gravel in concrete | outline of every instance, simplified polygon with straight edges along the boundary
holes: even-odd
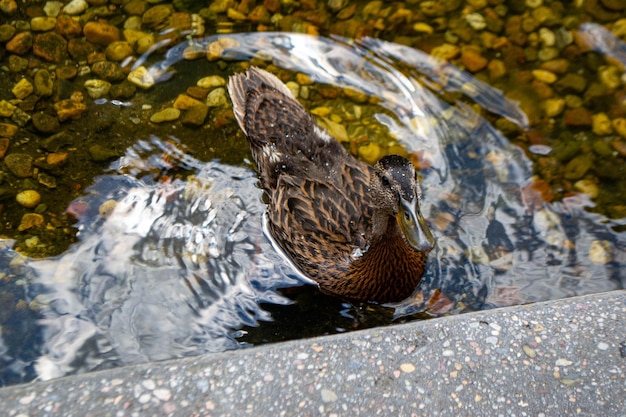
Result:
[[[626,416],[626,290],[609,293],[449,317],[334,336],[263,346],[251,349],[130,367],[1,389],[0,398],[4,416],[60,415],[65,416],[239,416],[243,415],[266,416],[357,416],[361,415],[436,416],[470,415],[475,416]]]

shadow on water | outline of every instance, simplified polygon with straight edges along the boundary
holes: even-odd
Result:
[[[271,245],[264,233],[262,220],[265,209],[254,171],[248,166],[233,166],[216,161],[202,162],[191,157],[175,139],[153,138],[139,141],[67,209],[78,218],[79,241],[59,257],[41,260],[21,258],[6,241],[0,261],[5,270],[20,278],[20,288],[39,310],[23,320],[32,326],[15,334],[29,345],[17,349],[4,332],[0,344],[3,384],[38,378],[46,379],[73,373],[243,347],[252,344],[319,335],[432,316],[567,297],[625,288],[626,238],[615,229],[621,223],[584,210],[593,204],[582,194],[547,204],[533,186],[531,163],[522,150],[514,146],[466,103],[472,103],[527,130],[527,120],[516,104],[491,87],[452,66],[435,61],[415,49],[368,38],[357,43],[292,34],[228,34],[237,44],[224,52],[232,60],[263,59],[285,69],[306,73],[315,81],[341,87],[355,87],[380,100],[380,105],[387,110],[374,116],[412,154],[420,154],[424,194],[423,211],[437,237],[437,246],[430,256],[426,275],[412,298],[393,306],[353,305],[321,295],[312,285],[296,288],[308,283]],[[170,49],[165,60],[150,67],[154,75],[183,76],[173,73],[186,45]],[[459,93],[464,101],[443,100],[443,92]],[[216,35],[195,46],[203,47],[218,39]]]

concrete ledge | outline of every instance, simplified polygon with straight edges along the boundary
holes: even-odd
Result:
[[[626,416],[626,290],[601,294],[474,313],[326,337],[263,346],[251,349],[117,369],[0,389],[0,402],[5,416],[29,415],[94,416],[168,415],[185,416],[231,416],[328,415],[332,416],[385,415],[445,416],[462,415],[570,416],[574,415]]]

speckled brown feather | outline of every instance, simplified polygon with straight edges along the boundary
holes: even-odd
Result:
[[[322,291],[347,298],[382,302],[397,301],[407,297],[413,292],[422,276],[426,254],[411,249],[405,242],[394,217],[388,216],[388,229],[384,237],[372,237],[372,220],[375,204],[370,191],[370,182],[374,169],[350,156],[340,144],[319,127],[286,87],[275,77],[264,71],[253,67],[245,73],[231,76],[228,85],[236,119],[249,140],[252,154],[258,168],[261,185],[269,195],[268,213],[269,227],[275,239],[303,272],[318,283]]]

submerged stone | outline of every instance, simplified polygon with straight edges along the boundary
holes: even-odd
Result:
[[[177,120],[180,116],[180,110],[172,107],[170,107],[157,112],[151,116],[150,121],[154,123],[160,123]]]
[[[586,108],[580,107],[581,108],[572,109],[565,112],[564,121],[567,126],[576,127],[590,127],[592,124],[592,118],[591,114]]]
[[[17,99],[23,99],[30,95],[35,90],[32,84],[27,78],[23,78],[17,83],[16,83],[11,91]]]
[[[201,126],[204,122],[208,113],[208,107],[204,104],[200,103],[199,105],[192,106],[186,111],[181,120],[182,125]]]
[[[88,94],[91,98],[96,99],[106,96],[109,92],[111,88],[111,83],[103,80],[95,79],[87,80],[84,84],[85,89],[86,89]]]
[[[41,96],[48,96],[52,95],[54,86],[54,82],[52,78],[50,73],[45,69],[40,69],[35,73],[34,80],[34,88],[36,93]]]
[[[115,151],[110,148],[101,145],[97,144],[93,145],[89,148],[89,153],[92,159],[97,162],[102,162],[110,160],[118,157],[119,155]]]
[[[66,99],[58,102],[54,104],[54,108],[57,113],[57,116],[61,122],[69,119],[76,120],[80,119],[81,115],[87,110],[87,106],[83,103],[74,101],[70,99]]]
[[[126,76],[123,72],[119,64],[114,62],[106,61],[100,61],[93,64],[91,68],[93,74],[102,79],[110,82],[115,81],[119,81],[124,80]]]
[[[24,214],[18,227],[18,231],[23,231],[40,226],[44,223],[44,219],[42,215],[37,213],[27,213]]]
[[[112,85],[110,92],[111,97],[115,99],[126,99],[130,98],[135,94],[136,90],[136,86],[125,80],[124,82],[117,84]]]
[[[115,41],[118,41],[120,38],[120,33],[118,28],[107,23],[101,22],[88,22],[83,28],[83,33],[87,40],[93,43],[106,46]]]
[[[69,16],[64,14],[60,16],[56,19],[56,32],[61,35],[67,39],[75,38],[82,36],[82,28],[79,22]]]
[[[85,11],[89,6],[86,0],[71,0],[68,4],[67,3],[63,9],[64,13],[71,16],[73,15],[77,15]]]
[[[208,94],[206,101],[206,105],[209,107],[221,107],[226,106],[227,102],[226,92],[225,89],[220,87],[215,89]]]
[[[135,85],[144,89],[147,89],[151,87],[155,84],[154,78],[148,69],[143,66],[141,66],[130,72],[127,78],[129,82]]]
[[[611,123],[611,121],[606,113],[598,113],[592,116],[592,129],[593,133],[599,136],[604,136],[609,135],[614,132]]]
[[[68,43],[62,36],[54,32],[48,32],[35,36],[33,47],[33,53],[38,56],[48,61],[58,63],[67,58],[68,52]]]
[[[72,136],[68,132],[63,131],[46,138],[41,143],[42,148],[52,152],[56,152],[64,147],[73,145],[74,141]]]
[[[580,155],[571,160],[565,167],[564,172],[564,177],[569,180],[577,180],[583,177],[589,170],[593,164],[593,158],[588,155]]]
[[[16,29],[13,25],[7,24],[4,24],[0,25],[0,42],[6,42],[10,40],[14,35],[16,31]]]
[[[19,129],[19,127],[15,125],[7,123],[0,123],[0,137],[12,137],[16,134]]]
[[[5,45],[6,51],[19,55],[23,55],[31,49],[33,45],[33,38],[30,32],[21,32],[16,35]]]
[[[33,208],[37,206],[41,201],[41,195],[35,190],[25,190],[20,192],[16,195],[16,199],[17,203],[27,208]]]
[[[56,18],[52,17],[34,17],[31,21],[31,31],[43,32],[51,30],[56,27]]]
[[[5,100],[1,100],[0,103],[0,117],[10,118],[13,114],[16,108],[17,107]]]
[[[105,52],[107,58],[111,61],[118,62],[123,60],[133,55],[134,52],[133,49],[129,43],[125,41],[115,41],[108,45]]]
[[[576,74],[572,73],[569,73],[555,83],[555,87],[559,92],[566,93],[574,92],[575,93],[580,93],[584,91],[586,87],[587,83],[586,79],[581,75]]]
[[[13,153],[8,155],[3,159],[9,171],[14,175],[19,178],[25,178],[31,176],[32,172],[32,167],[33,159],[30,155],[23,153]]]

